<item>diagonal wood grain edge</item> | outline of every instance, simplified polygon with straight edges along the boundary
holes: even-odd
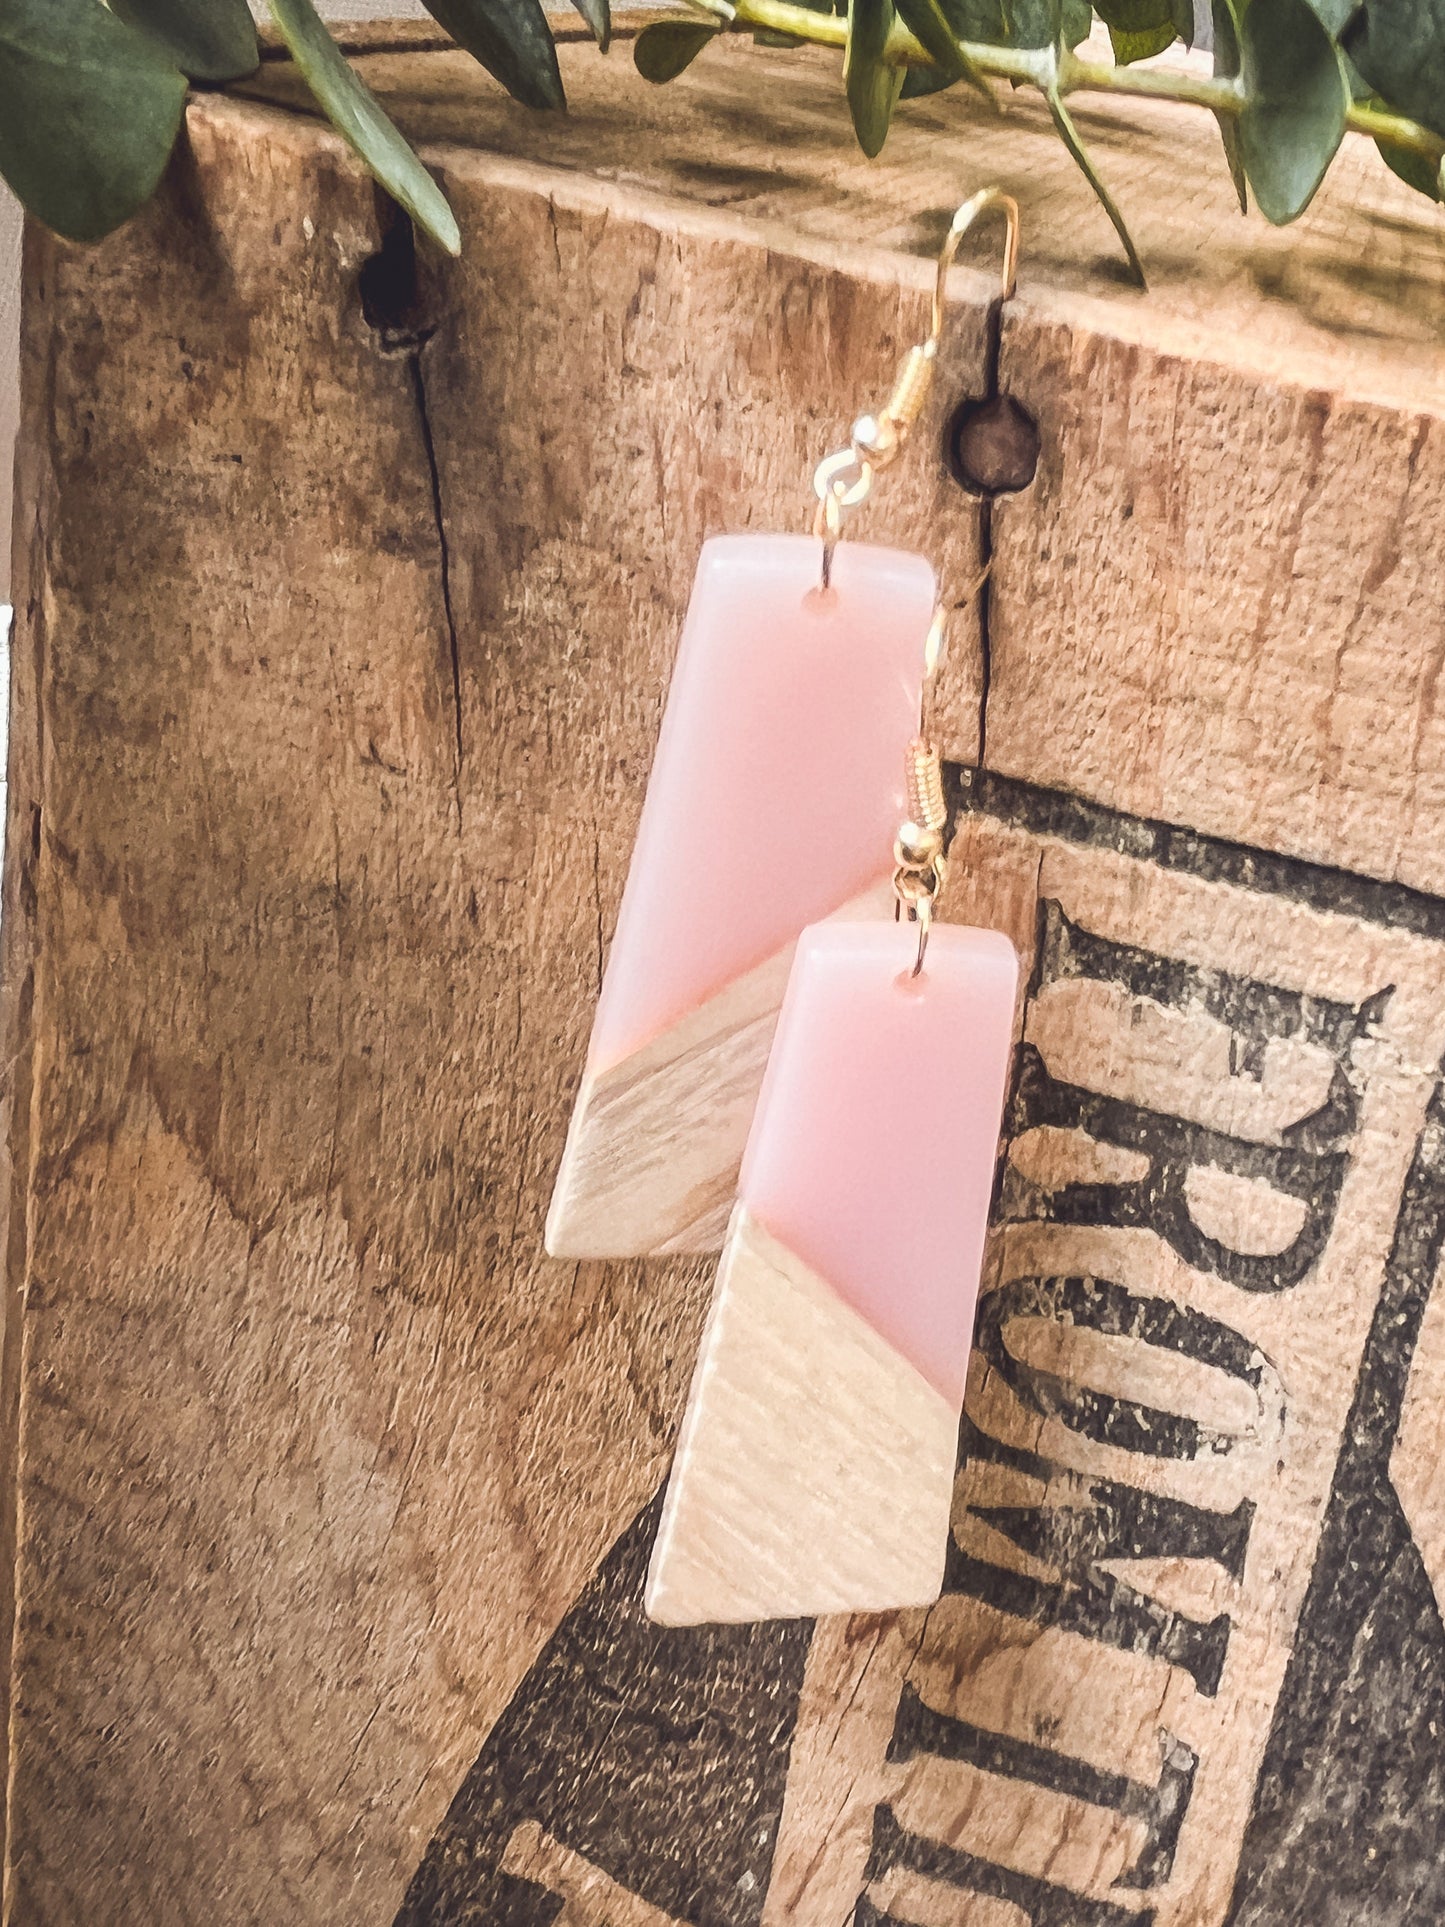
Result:
[[[836,1294],[738,1205],[730,1225],[648,1576],[645,1609],[661,1624],[691,1624],[886,1610],[928,1604],[937,1598],[942,1584],[959,1423],[959,1412]]]
[[[582,1078],[545,1230],[547,1251],[555,1258],[584,1259],[715,1252],[721,1249],[736,1190],[738,1173],[795,948],[792,941],[620,1064]],[[838,909],[837,918],[870,920],[893,915],[892,886],[882,880]]]

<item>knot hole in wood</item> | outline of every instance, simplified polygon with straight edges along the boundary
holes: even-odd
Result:
[[[426,270],[418,259],[414,226],[409,216],[386,196],[378,193],[377,206],[381,237],[380,248],[365,261],[358,275],[357,289],[364,318],[384,353],[410,355],[418,351],[437,330],[436,297]]]
[[[1010,396],[1003,393],[984,398],[966,397],[951,412],[944,431],[944,459],[955,479],[971,494],[989,498],[1026,489],[1034,479],[1040,452],[1040,434],[1033,416]]]

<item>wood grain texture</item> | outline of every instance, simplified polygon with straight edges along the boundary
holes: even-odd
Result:
[[[1439,1545],[1414,1417],[1393,1446],[1445,1236],[1438,1071],[1445,934],[1436,735],[1441,260],[1436,215],[1354,141],[1302,224],[1282,234],[1234,216],[1207,120],[1080,106],[1156,277],[1147,301],[1120,287],[1105,223],[1024,99],[988,124],[957,94],[911,109],[876,168],[853,155],[832,60],[727,43],[662,92],[569,40],[567,120],[527,116],[454,55],[374,54],[362,66],[441,171],[467,238],[456,266],[422,254],[368,325],[356,282],[384,238],[372,187],[273,62],[255,84],[274,104],[200,98],[161,203],[92,252],[29,236],[5,948],[6,1426],[19,1426],[7,1903],[15,1924],[390,1922],[447,1927],[584,1905],[576,1863],[686,1926],[887,1919],[1279,1927],[1439,1919],[1444,1633],[1421,1550]],[[803,526],[811,464],[887,381],[926,313],[930,251],[961,194],[988,177],[1024,199],[1026,255],[999,376],[1038,415],[1043,455],[1033,489],[994,508],[987,638],[971,610],[954,622],[944,717],[963,820],[949,914],[1017,931],[1036,963],[1004,1196],[944,1601],[929,1614],[822,1627],[799,1695],[806,1627],[664,1632],[641,1620],[646,1504],[664,1477],[707,1294],[703,1267],[548,1264],[540,1239],[698,543],[714,529]],[[868,537],[927,549],[956,596],[978,572],[982,518],[936,459],[945,416],[985,383],[986,272],[961,271],[945,370],[919,449],[867,510]]]
[[[1238,215],[1210,116],[1162,102],[1078,99],[1078,123],[1133,227],[1152,279],[1147,298],[1122,285],[1111,232],[1039,105],[1025,92],[994,119],[962,89],[905,107],[878,163],[865,162],[851,141],[835,56],[819,50],[770,51],[726,38],[665,89],[598,62],[580,41],[563,46],[571,113],[557,125],[496,100],[459,57],[430,55],[423,87],[407,53],[376,54],[362,66],[405,127],[465,178],[475,146],[662,195],[769,243],[908,259],[930,254],[963,190],[986,176],[1020,199],[1025,239],[1020,289],[1000,342],[999,380],[1043,425],[1038,484],[997,504],[988,722],[999,764],[1128,809],[1436,890],[1445,886],[1439,711],[1445,628],[1432,585],[1444,567],[1445,257],[1438,212],[1390,174],[1369,142],[1351,135],[1307,215],[1286,231]],[[949,753],[972,761],[979,723],[972,622],[966,623],[943,692],[939,723]],[[776,168],[774,100],[810,130]],[[283,66],[246,85],[295,106],[304,95]],[[959,271],[956,284],[977,300],[988,290],[988,268]]]
[[[957,1451],[958,1411],[903,1356],[739,1203],[732,1214],[672,1468],[644,1599],[649,1615],[664,1625],[684,1625],[883,1611],[925,1605],[939,1596]]]
[[[713,1253],[721,1250],[732,1210],[737,1179],[795,948],[791,942],[632,1055],[603,1072],[583,1071],[547,1220],[546,1249],[555,1258],[597,1258]],[[895,911],[891,881],[884,881],[834,912],[840,919],[887,919]]]
[[[12,1289],[26,1306],[7,1343],[7,1370],[24,1376],[10,1910],[21,1921],[389,1920],[461,1773],[610,1540],[663,1476],[704,1312],[704,1271],[552,1265],[542,1254],[543,1224],[699,541],[712,528],[801,524],[815,452],[923,323],[925,280],[883,266],[872,277],[689,225],[608,185],[521,169],[450,186],[472,238],[459,271],[420,264],[426,339],[366,325],[356,280],[382,240],[373,190],[339,142],[297,117],[205,98],[161,203],[95,252],[30,237],[25,354],[28,478],[21,529],[11,944],[42,957],[33,993],[14,975]],[[977,568],[976,528],[945,475],[921,464],[871,527],[895,538],[947,520],[942,562],[959,581]],[[774,343],[737,336],[737,301],[786,319]],[[981,321],[965,308],[953,368],[978,367]]]
[[[719,39],[675,82],[655,88],[634,72],[628,43],[645,15],[619,15],[615,57],[602,61],[583,30],[559,21],[569,110],[565,119],[531,114],[506,100],[465,57],[394,50],[361,58],[366,79],[413,139],[434,145],[450,171],[475,149],[619,183],[815,246],[927,258],[935,252],[953,209],[978,180],[996,180],[1020,200],[1024,238],[1020,283],[1028,304],[1086,329],[1298,387],[1340,389],[1401,408],[1437,411],[1445,397],[1440,318],[1445,272],[1438,211],[1391,174],[1368,139],[1351,134],[1302,220],[1283,230],[1239,213],[1211,116],[1169,102],[1073,95],[1070,111],[1134,233],[1151,282],[1147,296],[1129,286],[1109,221],[1053,132],[1046,110],[1033,91],[1001,89],[998,114],[963,89],[902,105],[878,160],[866,161],[851,135],[837,51],[759,48],[745,35]],[[283,62],[241,85],[247,94],[314,114],[303,85]],[[983,290],[998,259],[994,233],[983,228],[958,282]]]
[[[1419,380],[1402,405],[1381,405],[1369,383],[1281,381],[1270,357],[1252,380],[1157,344],[1099,340],[1055,303],[1007,322],[1001,363],[1011,392],[1049,425],[1034,488],[995,506],[989,749],[995,767],[1086,793],[1119,808],[1439,891],[1445,888],[1445,683],[1445,618],[1437,588],[1445,564],[1445,420],[1433,385],[1443,360],[1438,343],[1419,347]],[[1040,674],[1039,608],[1048,608],[1048,678]],[[1421,237],[1422,252],[1441,259],[1438,239]]]

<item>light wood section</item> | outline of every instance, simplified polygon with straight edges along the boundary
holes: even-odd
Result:
[[[647,1586],[646,1609],[660,1623],[675,1625],[888,1610],[925,1604],[937,1597],[943,1574],[959,1414],[908,1362],[739,1204],[730,1226],[669,1483]]]
[[[575,1105],[547,1223],[546,1248],[556,1258],[598,1258],[717,1252],[723,1245],[741,1161],[795,948],[792,942],[623,1062],[600,1073],[585,1072]],[[882,882],[834,913],[842,919],[877,919],[893,916],[892,884]]]

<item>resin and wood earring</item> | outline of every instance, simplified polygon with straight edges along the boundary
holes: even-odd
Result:
[[[587,1058],[546,1230],[550,1254],[581,1259],[719,1250],[795,942],[804,926],[828,916],[891,916],[887,839],[903,800],[896,745],[917,717],[936,594],[934,571],[922,557],[851,543],[833,558],[818,538],[771,534],[713,538],[702,551]]]
[[[699,561],[637,839],[544,1239],[554,1258],[613,1258],[719,1249],[795,943],[803,927],[824,917],[866,918],[892,910],[880,852],[902,804],[895,750],[917,716],[934,630],[936,578],[922,556],[839,542],[842,513],[865,502],[876,478],[902,454],[930,391],[943,324],[947,276],[963,236],[985,210],[999,209],[1008,223],[1001,298],[1011,295],[1017,263],[1018,207],[992,187],[958,209],[939,254],[929,336],[905,355],[887,404],[854,422],[849,444],[817,465],[813,536],[741,535],[709,540]]]
[[[656,1621],[679,1624],[892,1609],[930,1603],[942,1586],[963,1397],[1012,1043],[1018,957],[1000,933],[929,925],[941,859],[920,891],[920,870],[902,860],[895,883],[916,924],[816,924],[800,938],[751,1134],[649,1572],[645,1606]],[[907,824],[898,842],[904,856],[917,825]]]

